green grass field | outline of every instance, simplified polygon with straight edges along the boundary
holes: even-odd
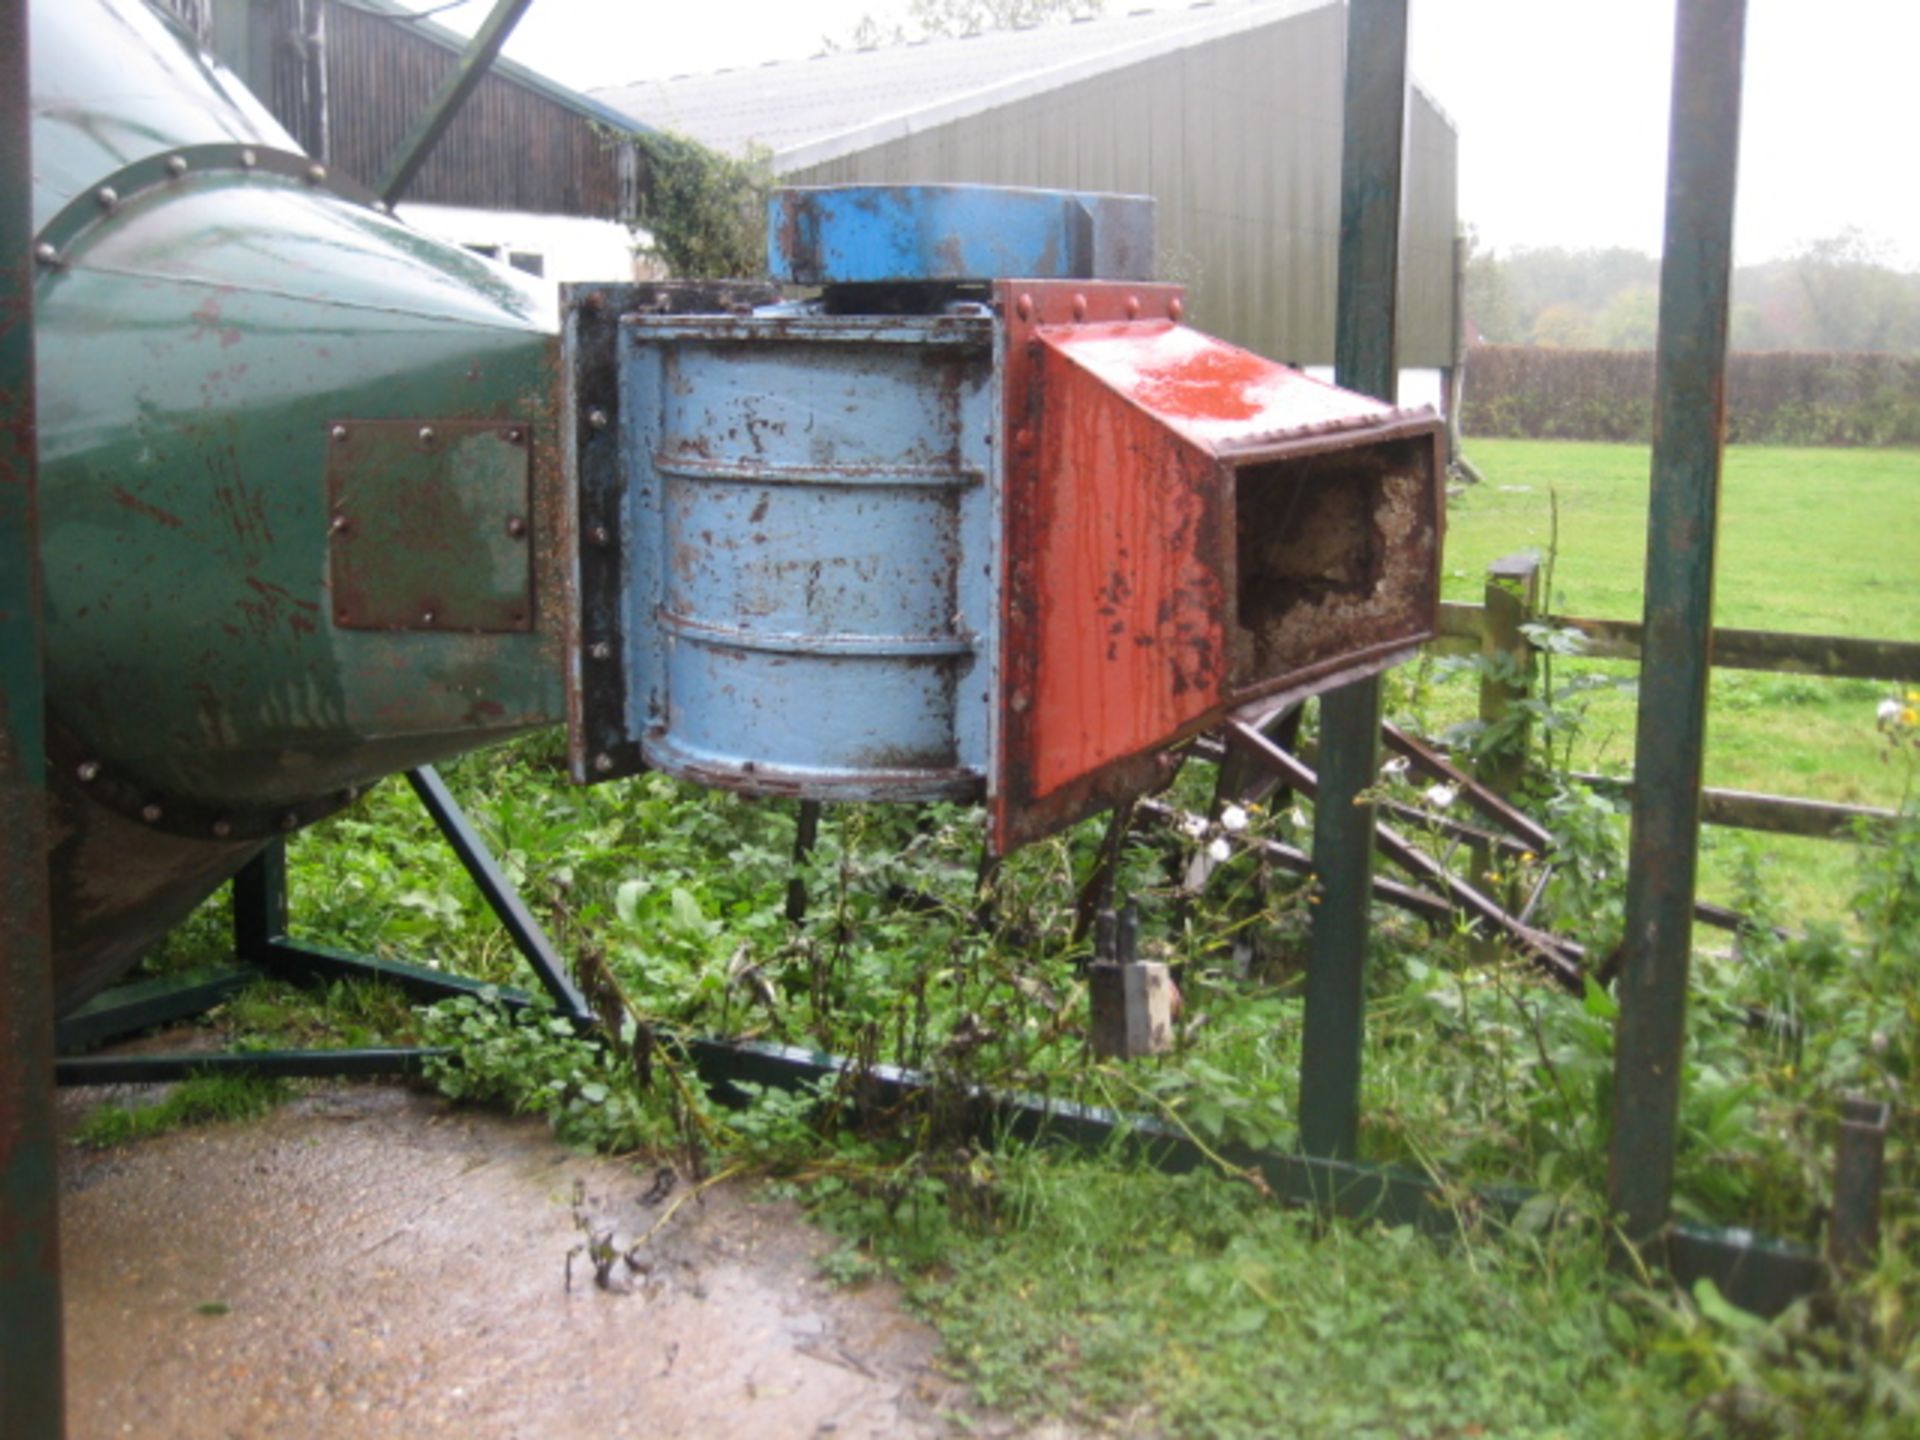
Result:
[[[1738,627],[1920,641],[1920,451],[1741,447],[1728,451],[1724,471],[1715,624]],[[1479,602],[1487,565],[1501,555],[1530,548],[1552,561],[1550,608],[1560,614],[1640,620],[1650,456],[1646,446],[1475,439],[1467,450],[1488,479],[1453,501],[1448,516],[1444,593],[1449,600]],[[1727,670],[1714,675],[1706,767],[1709,785],[1882,807],[1898,806],[1907,774],[1889,762],[1873,713],[1891,685]],[[1705,889],[1715,898],[1727,899],[1738,853],[1754,842],[1775,862],[1769,867],[1789,913],[1830,919],[1842,915],[1851,886],[1852,859],[1848,845],[1709,829],[1703,841]],[[1573,760],[1577,768],[1623,773],[1632,765],[1635,716],[1630,692],[1594,692]],[[1445,715],[1459,719],[1472,712],[1472,680],[1462,676],[1438,697]],[[1562,664],[1564,669],[1632,677],[1633,664]]]

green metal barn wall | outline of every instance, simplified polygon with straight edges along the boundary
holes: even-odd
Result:
[[[1191,286],[1193,323],[1260,353],[1292,363],[1330,365],[1333,361],[1345,9],[1333,6],[1180,51],[783,175],[791,183],[967,182],[1056,186],[1149,193],[1157,197],[1161,272]],[[1452,247],[1456,210],[1456,135],[1430,98],[1416,91],[1411,108],[1402,268],[1401,364],[1409,367],[1444,368],[1452,359]]]

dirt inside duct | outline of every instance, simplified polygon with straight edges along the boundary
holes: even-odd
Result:
[[[620,1293],[598,1289],[583,1255],[566,1289],[567,1252],[581,1241],[576,1211],[630,1241],[646,1233],[688,1188],[683,1175],[666,1195],[658,1169],[579,1156],[553,1143],[542,1124],[459,1108],[404,1087],[321,1086],[257,1124],[207,1126],[101,1150],[67,1146],[62,1175],[70,1436],[195,1440],[231,1437],[626,1437],[897,1437],[1027,1433],[975,1414],[960,1421],[963,1393],[936,1366],[936,1338],[885,1284],[838,1292],[818,1276],[818,1260],[832,1245],[789,1205],[764,1202],[743,1186],[723,1183],[680,1205],[644,1250],[645,1274],[617,1266]],[[71,1122],[98,1098],[67,1091],[63,1107]]]

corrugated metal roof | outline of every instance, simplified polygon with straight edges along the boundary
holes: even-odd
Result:
[[[736,156],[755,143],[772,151],[777,172],[816,164],[1048,90],[1332,5],[1341,0],[1202,0],[1194,3],[950,39],[823,55],[811,59],[599,89],[594,98],[646,124],[684,134]]]

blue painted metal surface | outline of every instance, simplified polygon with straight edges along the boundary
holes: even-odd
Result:
[[[647,763],[694,780],[749,792],[849,799],[972,797],[981,793],[987,772],[997,638],[999,495],[991,447],[998,422],[993,320],[983,306],[962,314],[848,319],[779,308],[741,317],[627,319],[620,417],[631,484],[621,534],[628,585],[627,652],[629,683],[628,716],[637,717]]]
[[[769,199],[768,264],[774,279],[802,285],[979,281],[1000,278],[1146,280],[1153,272],[1154,200],[1150,197],[972,185],[802,187],[776,191]]]

